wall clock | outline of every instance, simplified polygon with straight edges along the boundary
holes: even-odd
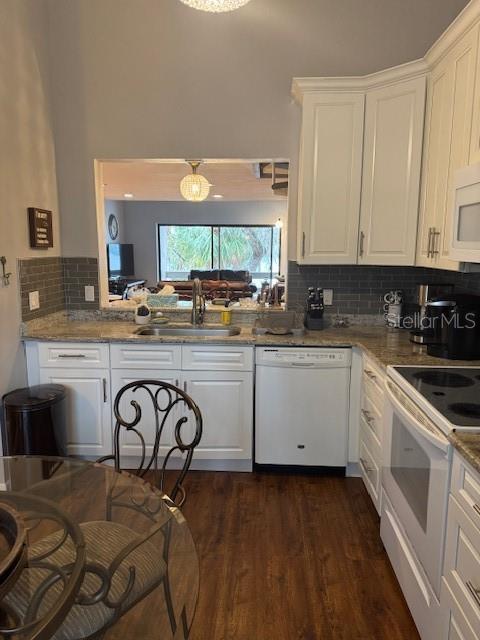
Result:
[[[108,219],[108,231],[111,239],[114,240],[118,237],[119,228],[118,221],[115,215],[111,213]]]

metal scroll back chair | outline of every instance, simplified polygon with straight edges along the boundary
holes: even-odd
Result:
[[[117,471],[121,471],[121,450],[122,436],[129,438],[133,435],[137,438],[140,445],[140,463],[135,473],[143,478],[149,471],[155,472],[155,485],[178,506],[182,506],[186,498],[183,482],[190,467],[195,449],[201,440],[203,427],[202,416],[199,407],[186,392],[172,384],[162,381],[143,379],[126,384],[117,394],[114,403],[114,414],[116,419],[113,454],[100,458],[97,462],[113,461]],[[152,452],[147,454],[147,446],[144,434],[144,428],[153,440]],[[170,448],[162,446],[161,441],[167,431],[170,436]],[[175,461],[175,468],[168,471],[169,488],[167,485],[167,468],[170,461]],[[159,467],[159,456],[164,452],[163,460]],[[145,400],[147,404],[142,407],[139,399]]]

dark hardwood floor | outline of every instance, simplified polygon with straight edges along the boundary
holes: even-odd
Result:
[[[197,545],[201,572],[200,595],[190,640],[419,640],[417,632],[379,537],[379,520],[360,479],[264,474],[209,473],[191,471],[187,481],[188,498],[184,511]]]

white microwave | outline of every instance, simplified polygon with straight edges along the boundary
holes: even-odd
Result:
[[[451,249],[449,257],[457,261],[480,263],[480,163],[458,170],[455,175],[455,186]]]

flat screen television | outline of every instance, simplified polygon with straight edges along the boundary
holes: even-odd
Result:
[[[135,273],[134,268],[134,261],[133,244],[126,244],[110,243],[107,245],[108,277],[113,277],[117,276],[124,277],[134,277]]]

